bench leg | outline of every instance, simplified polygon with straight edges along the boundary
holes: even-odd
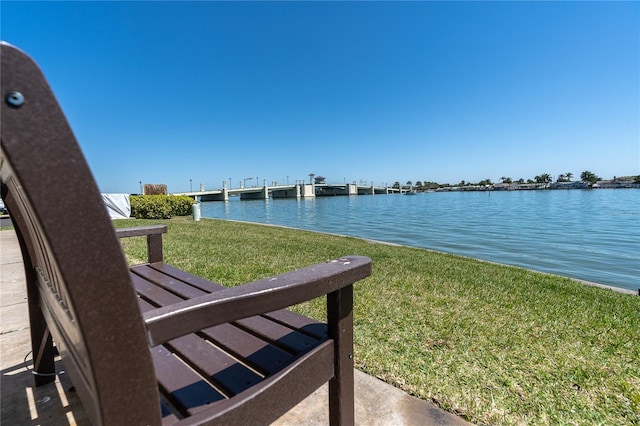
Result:
[[[36,387],[55,381],[55,350],[51,336],[41,309],[39,305],[39,295],[37,287],[37,279],[36,274],[30,259],[28,250],[25,244],[19,229],[16,227],[16,232],[20,246],[24,264],[31,338],[33,365],[33,371]]]
[[[39,297],[33,275],[32,277],[27,277],[27,288],[31,339],[33,363],[33,371],[36,387],[55,381],[55,349],[53,345],[53,341],[40,307],[37,301]]]
[[[349,286],[327,295],[327,314],[329,337],[334,340],[336,346],[335,359],[335,377],[329,381],[329,413],[331,425],[354,425],[354,384],[353,349],[353,287]]]

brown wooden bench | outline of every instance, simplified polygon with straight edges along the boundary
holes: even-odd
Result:
[[[1,45],[2,89],[0,172],[3,198],[8,206],[22,250],[28,294],[35,378],[38,385],[53,381],[55,350],[59,354],[92,423],[105,425],[188,424],[268,424],[285,413],[328,380],[331,424],[353,424],[353,383],[352,284],[370,274],[371,260],[357,256],[342,258],[228,289],[163,263],[161,226],[114,230],[91,173],[62,112],[36,63],[11,45]],[[148,263],[128,268],[117,237],[146,236],[148,243]],[[283,309],[290,305],[327,295],[327,325]]]

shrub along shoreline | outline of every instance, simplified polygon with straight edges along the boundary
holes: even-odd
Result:
[[[140,219],[165,219],[177,216],[185,216],[190,214],[192,205],[194,200],[187,196],[159,195],[130,195],[131,211],[131,216]]]
[[[166,262],[227,286],[236,285],[344,255],[357,254],[373,258],[373,276],[356,284],[354,297],[355,359],[357,368],[423,399],[434,401],[443,408],[478,424],[640,424],[640,297],[584,285],[571,279],[417,248],[380,244],[360,239],[278,227],[210,219],[195,222],[187,218],[176,218],[169,220],[116,220],[114,226],[123,227],[160,223],[168,224],[169,232],[164,237]],[[145,242],[141,239],[124,239],[122,243],[129,262],[136,263],[145,259]],[[323,320],[324,304],[322,299],[294,307],[297,312]]]

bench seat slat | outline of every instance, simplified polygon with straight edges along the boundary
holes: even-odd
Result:
[[[177,353],[196,370],[207,377],[220,387],[230,396],[237,394],[256,384],[263,378],[236,360],[198,336],[194,335],[188,335],[170,341],[168,346]]]
[[[286,327],[278,323],[271,321],[264,317],[260,316],[256,316],[237,321],[240,326],[259,336],[288,351],[295,355],[309,350],[321,342],[321,340],[312,338],[302,333],[297,332],[294,328]]]
[[[166,275],[155,269],[149,267],[145,265],[141,265],[130,269],[133,273],[140,276],[146,280],[151,282],[179,296],[184,299],[189,299],[207,294],[208,293],[183,281],[168,275]]]
[[[318,339],[327,339],[328,333],[326,324],[318,322],[312,319],[288,310],[280,310],[268,313],[262,316],[295,328],[299,331],[309,335]]]
[[[160,287],[136,274],[131,273],[132,282],[138,295],[142,297],[147,301],[152,304],[152,307],[166,306],[181,300],[183,300],[172,293]]]
[[[171,276],[182,281],[202,290],[205,292],[211,293],[225,288],[224,286],[207,280],[176,268],[163,262],[157,262],[155,263],[148,264],[148,267],[152,268],[168,276]]]
[[[293,355],[231,324],[223,324],[203,330],[203,334],[207,336],[215,344],[237,357],[242,359],[249,365],[264,375],[269,375],[279,370],[293,359]]]
[[[207,405],[213,402],[226,399],[224,395],[216,391],[213,387],[177,358],[172,353],[162,346],[157,346],[151,349],[152,358],[157,372],[158,382],[161,392],[174,407],[183,415],[187,414],[191,415],[206,408]]]

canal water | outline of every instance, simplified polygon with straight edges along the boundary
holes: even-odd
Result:
[[[229,202],[204,202],[201,207],[203,217],[257,222],[358,237],[424,248],[528,268],[636,291],[640,286],[640,189],[600,189],[596,190],[561,190],[424,193],[411,196],[394,194],[241,201],[233,196]]]

